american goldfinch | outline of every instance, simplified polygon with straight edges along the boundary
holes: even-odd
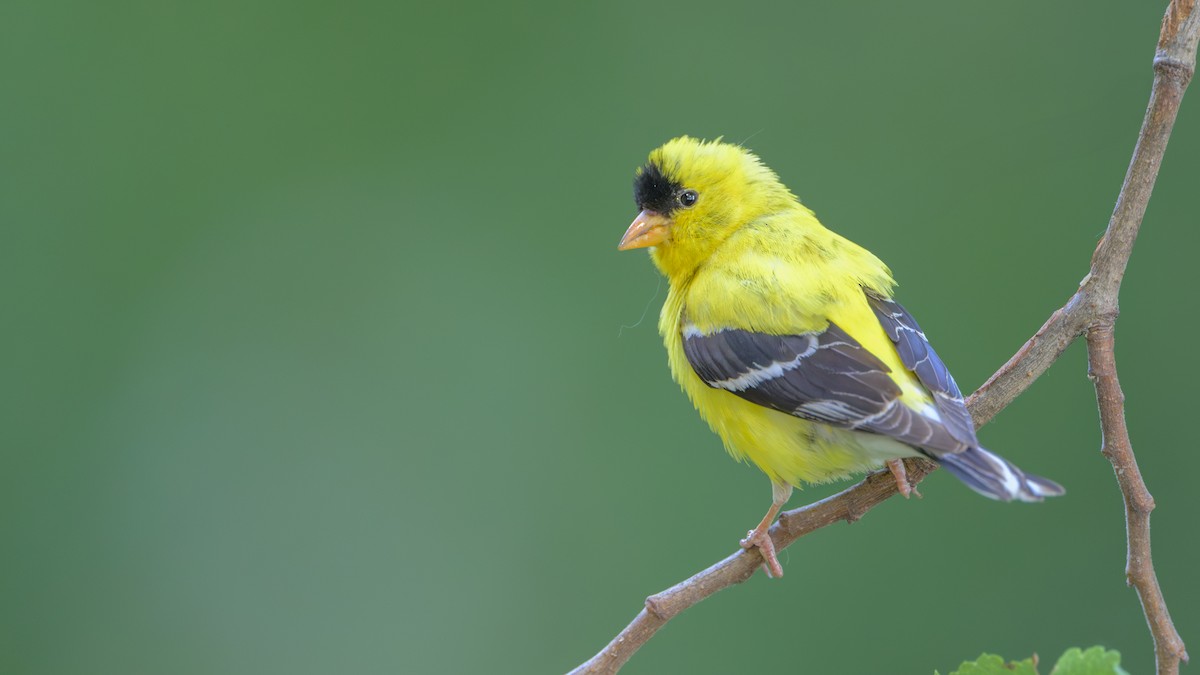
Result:
[[[1024,472],[1005,459],[981,447],[960,390],[913,317],[891,297],[895,283],[887,266],[870,252],[827,229],[755,155],[737,145],[678,137],[650,153],[648,162],[635,173],[634,196],[639,212],[619,243],[619,250],[645,248],[670,285],[659,322],[672,375],[733,457],[754,462],[771,479],[773,499],[767,514],[740,544],[745,548],[758,547],[771,577],[783,575],[767,530],[796,486],[888,466],[905,496],[910,492],[900,459],[914,456],[931,458],[980,494],[998,500],[1036,501],[1065,492],[1057,483]]]

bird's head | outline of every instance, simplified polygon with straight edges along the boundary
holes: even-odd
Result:
[[[650,247],[655,264],[672,280],[686,278],[726,239],[740,228],[761,216],[797,206],[798,202],[772,171],[763,165],[755,155],[739,146],[717,141],[707,142],[684,136],[672,140],[651,152],[647,163],[638,169],[634,181],[634,200],[640,212],[619,243],[618,250]]]

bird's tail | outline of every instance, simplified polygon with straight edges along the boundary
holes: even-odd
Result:
[[[1006,459],[979,447],[974,447],[958,453],[948,453],[936,458],[941,465],[975,491],[989,498],[1005,501],[1016,499],[1028,502],[1040,502],[1046,497],[1062,495],[1066,492],[1060,485],[1048,479],[1025,473]]]

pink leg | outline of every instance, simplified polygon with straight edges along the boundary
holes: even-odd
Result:
[[[745,549],[757,547],[764,561],[764,566],[769,577],[774,578],[779,578],[783,576],[783,571],[777,557],[773,541],[769,534],[769,529],[784,504],[791,495],[792,489],[791,485],[785,486],[773,485],[773,504],[755,529],[748,532],[747,537],[738,543]]]

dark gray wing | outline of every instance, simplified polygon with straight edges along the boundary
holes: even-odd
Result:
[[[888,336],[894,342],[903,364],[914,373],[926,388],[932,393],[942,422],[951,434],[967,445],[978,445],[972,418],[967,410],[960,390],[947,368],[930,344],[914,318],[900,304],[867,292],[866,296],[870,305]]]
[[[792,415],[841,427],[886,435],[914,447],[933,451],[937,454],[958,452],[965,449],[965,444],[936,419],[921,414],[900,402],[901,388],[889,377],[890,369],[838,326],[832,322],[824,331],[797,335],[776,335],[731,329],[705,335],[690,327],[683,334],[684,352],[694,371],[708,386],[728,391],[748,401]]]

